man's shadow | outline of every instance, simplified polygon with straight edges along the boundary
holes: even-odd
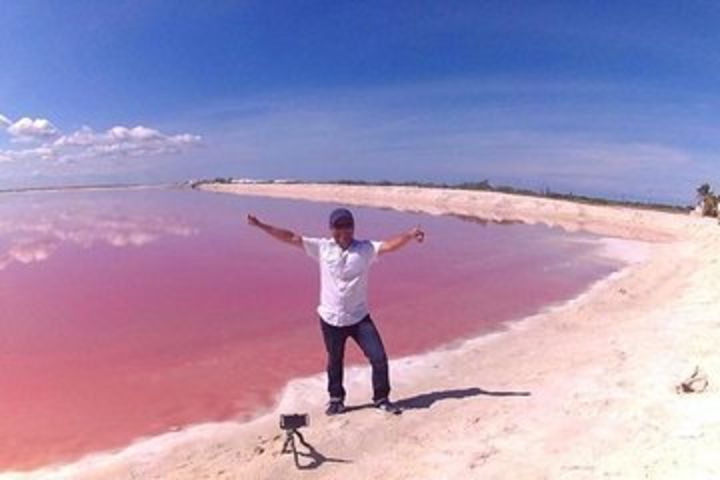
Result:
[[[461,399],[481,395],[499,397],[526,397],[531,396],[531,392],[525,391],[490,391],[475,387],[470,388],[456,389],[430,392],[399,400],[395,404],[404,410],[421,409],[428,409],[437,401],[452,399]],[[307,442],[299,431],[296,430],[290,434],[293,438],[287,438],[286,443],[283,447],[282,453],[292,453],[296,467],[301,470],[307,470],[316,469],[326,462],[343,463],[353,463],[349,460],[328,457],[316,450],[312,445]],[[363,405],[347,406],[346,412],[373,407],[373,403],[361,404]],[[306,451],[298,450],[294,438],[296,438]],[[304,464],[300,463],[300,457],[310,459],[309,463]]]
[[[300,470],[307,470],[316,469],[326,462],[343,463],[352,463],[348,460],[328,457],[316,450],[312,445],[308,443],[300,432],[297,430],[290,434],[293,435],[298,439],[300,444],[304,447],[306,451],[298,450],[294,441],[286,441],[286,445],[283,446],[282,453],[292,453],[296,467]],[[300,457],[309,458],[310,462],[304,464],[300,462]]]
[[[399,400],[395,404],[404,410],[415,409],[426,409],[431,407],[435,402],[450,399],[461,399],[481,395],[497,397],[526,397],[531,396],[531,392],[525,391],[490,391],[475,387],[470,388],[456,389],[430,392]]]
[[[490,391],[475,387],[470,388],[454,389],[430,392],[402,399],[395,402],[395,405],[404,410],[423,409],[430,408],[435,402],[450,399],[461,399],[481,395],[497,397],[526,397],[531,396],[531,392],[525,391]],[[367,404],[355,405],[346,407],[347,412],[373,407],[373,403],[365,403]]]

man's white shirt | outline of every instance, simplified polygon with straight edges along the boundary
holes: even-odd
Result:
[[[332,238],[318,238],[302,236],[304,251],[311,257],[318,261],[320,268],[320,301],[317,311],[320,317],[328,324],[339,327],[352,325],[362,320],[369,312],[367,297],[368,275],[369,267],[377,258],[382,241],[356,240],[344,251]]]

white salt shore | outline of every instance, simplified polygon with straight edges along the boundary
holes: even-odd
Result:
[[[394,397],[409,407],[401,417],[386,417],[370,409],[360,409],[338,417],[323,417],[324,379],[322,375],[290,382],[273,411],[248,423],[228,422],[200,425],[136,443],[121,451],[88,456],[72,464],[23,473],[0,474],[0,479],[295,479],[605,479],[720,479],[720,391],[720,352],[720,228],[713,220],[646,210],[579,204],[571,202],[494,193],[402,187],[243,184],[203,186],[206,190],[235,194],[258,195],[415,210],[433,214],[448,213],[543,224],[615,237],[605,240],[605,254],[629,262],[627,267],[595,285],[576,299],[513,325],[505,332],[486,336],[426,354],[392,361]],[[303,434],[316,451],[300,461],[314,468],[297,470],[290,455],[279,455],[283,441],[277,425],[277,412],[310,411],[312,422]],[[369,396],[368,370],[358,366],[349,372],[349,404],[363,404]],[[709,388],[701,393],[677,394],[675,387],[698,366],[709,376]]]

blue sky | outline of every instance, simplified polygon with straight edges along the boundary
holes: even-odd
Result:
[[[9,1],[0,10],[0,186],[109,182],[163,181],[222,175],[266,178],[467,181],[482,179],[536,189],[544,188],[623,198],[691,203],[695,187],[705,181],[720,184],[716,167],[720,128],[720,6],[713,2],[623,2],[287,1]]]

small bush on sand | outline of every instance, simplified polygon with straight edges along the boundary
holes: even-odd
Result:
[[[698,203],[701,207],[703,216],[718,217],[718,210],[719,198],[714,193],[709,184],[705,183],[696,189],[698,199]]]

